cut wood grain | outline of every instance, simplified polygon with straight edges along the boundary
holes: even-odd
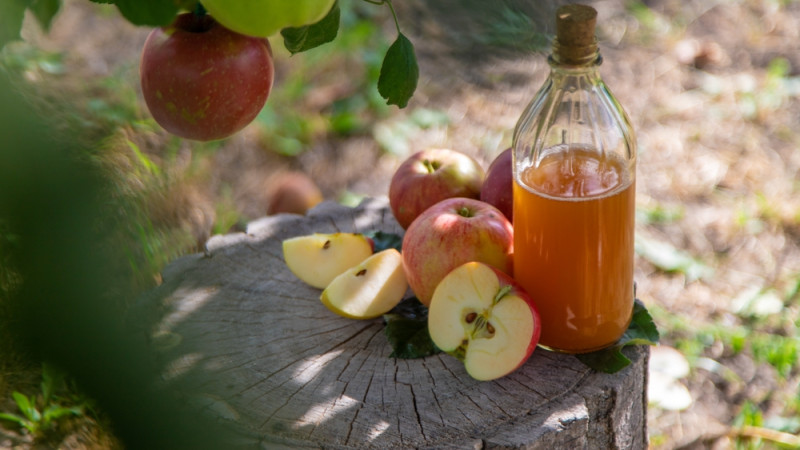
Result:
[[[381,319],[362,321],[346,319],[332,313],[319,302],[320,290],[304,285],[289,272],[282,259],[281,241],[286,238],[316,232],[365,232],[374,230],[402,234],[384,199],[370,199],[353,209],[325,201],[305,216],[284,214],[264,218],[249,224],[246,233],[212,237],[205,252],[176,260],[163,273],[164,282],[149,298],[163,314],[152,336],[164,347],[162,355],[168,369],[164,374],[164,383],[179,384],[187,397],[243,431],[243,441],[264,447],[392,448],[647,448],[646,397],[648,347],[631,347],[625,350],[634,363],[614,376],[593,371],[571,356],[538,349],[523,367],[506,377],[490,382],[477,382],[468,376],[460,362],[445,354],[410,360],[393,359]]]

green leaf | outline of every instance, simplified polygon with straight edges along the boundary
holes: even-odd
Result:
[[[373,240],[374,244],[374,252],[378,252],[390,248],[394,248],[399,251],[401,251],[402,243],[402,237],[396,234],[379,231],[370,231],[363,234]]]
[[[378,84],[378,91],[383,98],[387,100],[387,104],[394,104],[401,108],[405,107],[416,89],[419,75],[419,70],[413,45],[403,34],[399,33],[397,38],[387,51],[382,64]]]
[[[32,401],[25,395],[19,392],[15,391],[11,394],[21,412],[24,414],[27,419],[33,422],[37,422],[41,419],[41,415],[37,409]]]
[[[52,405],[46,409],[43,415],[43,422],[48,425],[54,421],[58,420],[62,417],[70,415],[80,415],[83,413],[83,409],[79,406],[71,407],[64,407],[57,405]]]
[[[340,9],[337,1],[333,6],[326,16],[316,23],[304,26],[284,28],[280,32],[284,39],[284,44],[287,50],[294,54],[306,51],[332,41],[335,39],[338,33],[340,21]]]
[[[144,26],[164,26],[170,24],[178,13],[179,9],[175,2],[170,0],[115,0],[114,3],[124,18],[135,25]]]
[[[578,359],[588,366],[598,371],[608,373],[614,373],[627,367],[631,362],[622,352],[623,348],[630,345],[657,345],[660,338],[659,332],[651,316],[641,301],[636,299],[634,303],[632,320],[627,330],[614,346],[595,352],[577,355]]]
[[[13,422],[23,427],[28,427],[28,421],[22,417],[13,414],[7,413],[0,413],[0,420],[5,420]]]
[[[49,31],[54,17],[61,8],[62,0],[34,0],[30,8],[40,25],[45,31]]]
[[[390,312],[384,315],[386,325],[384,330],[393,351],[389,356],[393,358],[408,359],[423,358],[441,352],[432,341],[429,334],[427,324],[427,308],[413,296],[404,300]]]
[[[8,42],[21,39],[20,34],[24,18],[25,11],[31,4],[33,0],[3,0],[4,4],[0,13],[0,49],[8,43]]]

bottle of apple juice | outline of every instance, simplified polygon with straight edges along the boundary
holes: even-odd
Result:
[[[610,346],[620,338],[630,323],[634,299],[633,277],[636,145],[634,133],[627,115],[601,79],[599,68],[602,61],[595,36],[596,10],[585,5],[564,5],[556,11],[556,35],[548,61],[551,68],[548,78],[523,113],[516,126],[513,139],[513,172],[514,278],[536,299],[542,320],[541,346],[556,351],[571,353],[584,353]]]

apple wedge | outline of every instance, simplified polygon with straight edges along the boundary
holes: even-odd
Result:
[[[475,379],[484,381],[503,377],[520,367],[530,356],[538,343],[540,335],[540,318],[537,308],[532,299],[510,276],[486,264],[478,262],[468,262],[450,271],[436,287],[429,307],[428,324],[429,333],[436,346],[462,361],[468,374]]]
[[[408,284],[405,276],[401,254],[394,247],[376,253],[338,276],[325,288],[320,297],[323,304],[332,311],[344,317],[356,319],[369,319],[381,316],[396,306],[403,298],[408,288]]]
[[[317,233],[286,239],[282,244],[284,259],[289,270],[302,281],[316,288],[323,289],[328,286],[333,279],[350,268],[360,263],[373,254],[373,241],[362,234],[356,233]]]

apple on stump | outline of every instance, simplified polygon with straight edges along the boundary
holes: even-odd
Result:
[[[435,289],[439,283],[450,271],[467,262],[474,261],[486,263],[505,273],[511,273],[513,261],[513,229],[511,223],[498,209],[487,203],[471,198],[456,197],[443,200],[425,210],[407,229],[402,242],[402,251],[404,268],[410,287],[422,304],[429,305]]]
[[[283,241],[282,246],[284,259],[289,270],[302,281],[315,288],[324,289],[338,276],[356,265],[361,263],[374,253],[374,241],[363,234],[338,232],[340,233],[317,233],[290,238]]]
[[[541,331],[541,322],[537,307],[529,294],[508,275],[486,264],[478,262],[468,262],[449,272],[437,286],[429,305],[428,328],[431,339],[437,347],[462,361],[468,374],[475,379],[483,381],[499,378],[509,374],[524,364],[535,350]]]
[[[403,268],[401,254],[393,247],[374,254],[362,262],[350,268],[336,278],[325,288],[320,297],[322,303],[332,311],[344,317],[355,319],[370,319],[378,317],[388,312],[402,300],[408,289],[408,285]]]
[[[480,200],[484,201],[498,208],[509,220],[513,222],[513,156],[511,148],[507,148],[496,157],[490,164],[487,170],[480,194]]]
[[[484,170],[478,162],[470,156],[452,149],[442,148],[431,148],[416,152],[402,162],[395,172],[390,182],[389,191],[389,203],[394,216],[403,229],[407,229],[416,217],[432,205],[447,198],[462,197],[478,199],[484,179]]]

